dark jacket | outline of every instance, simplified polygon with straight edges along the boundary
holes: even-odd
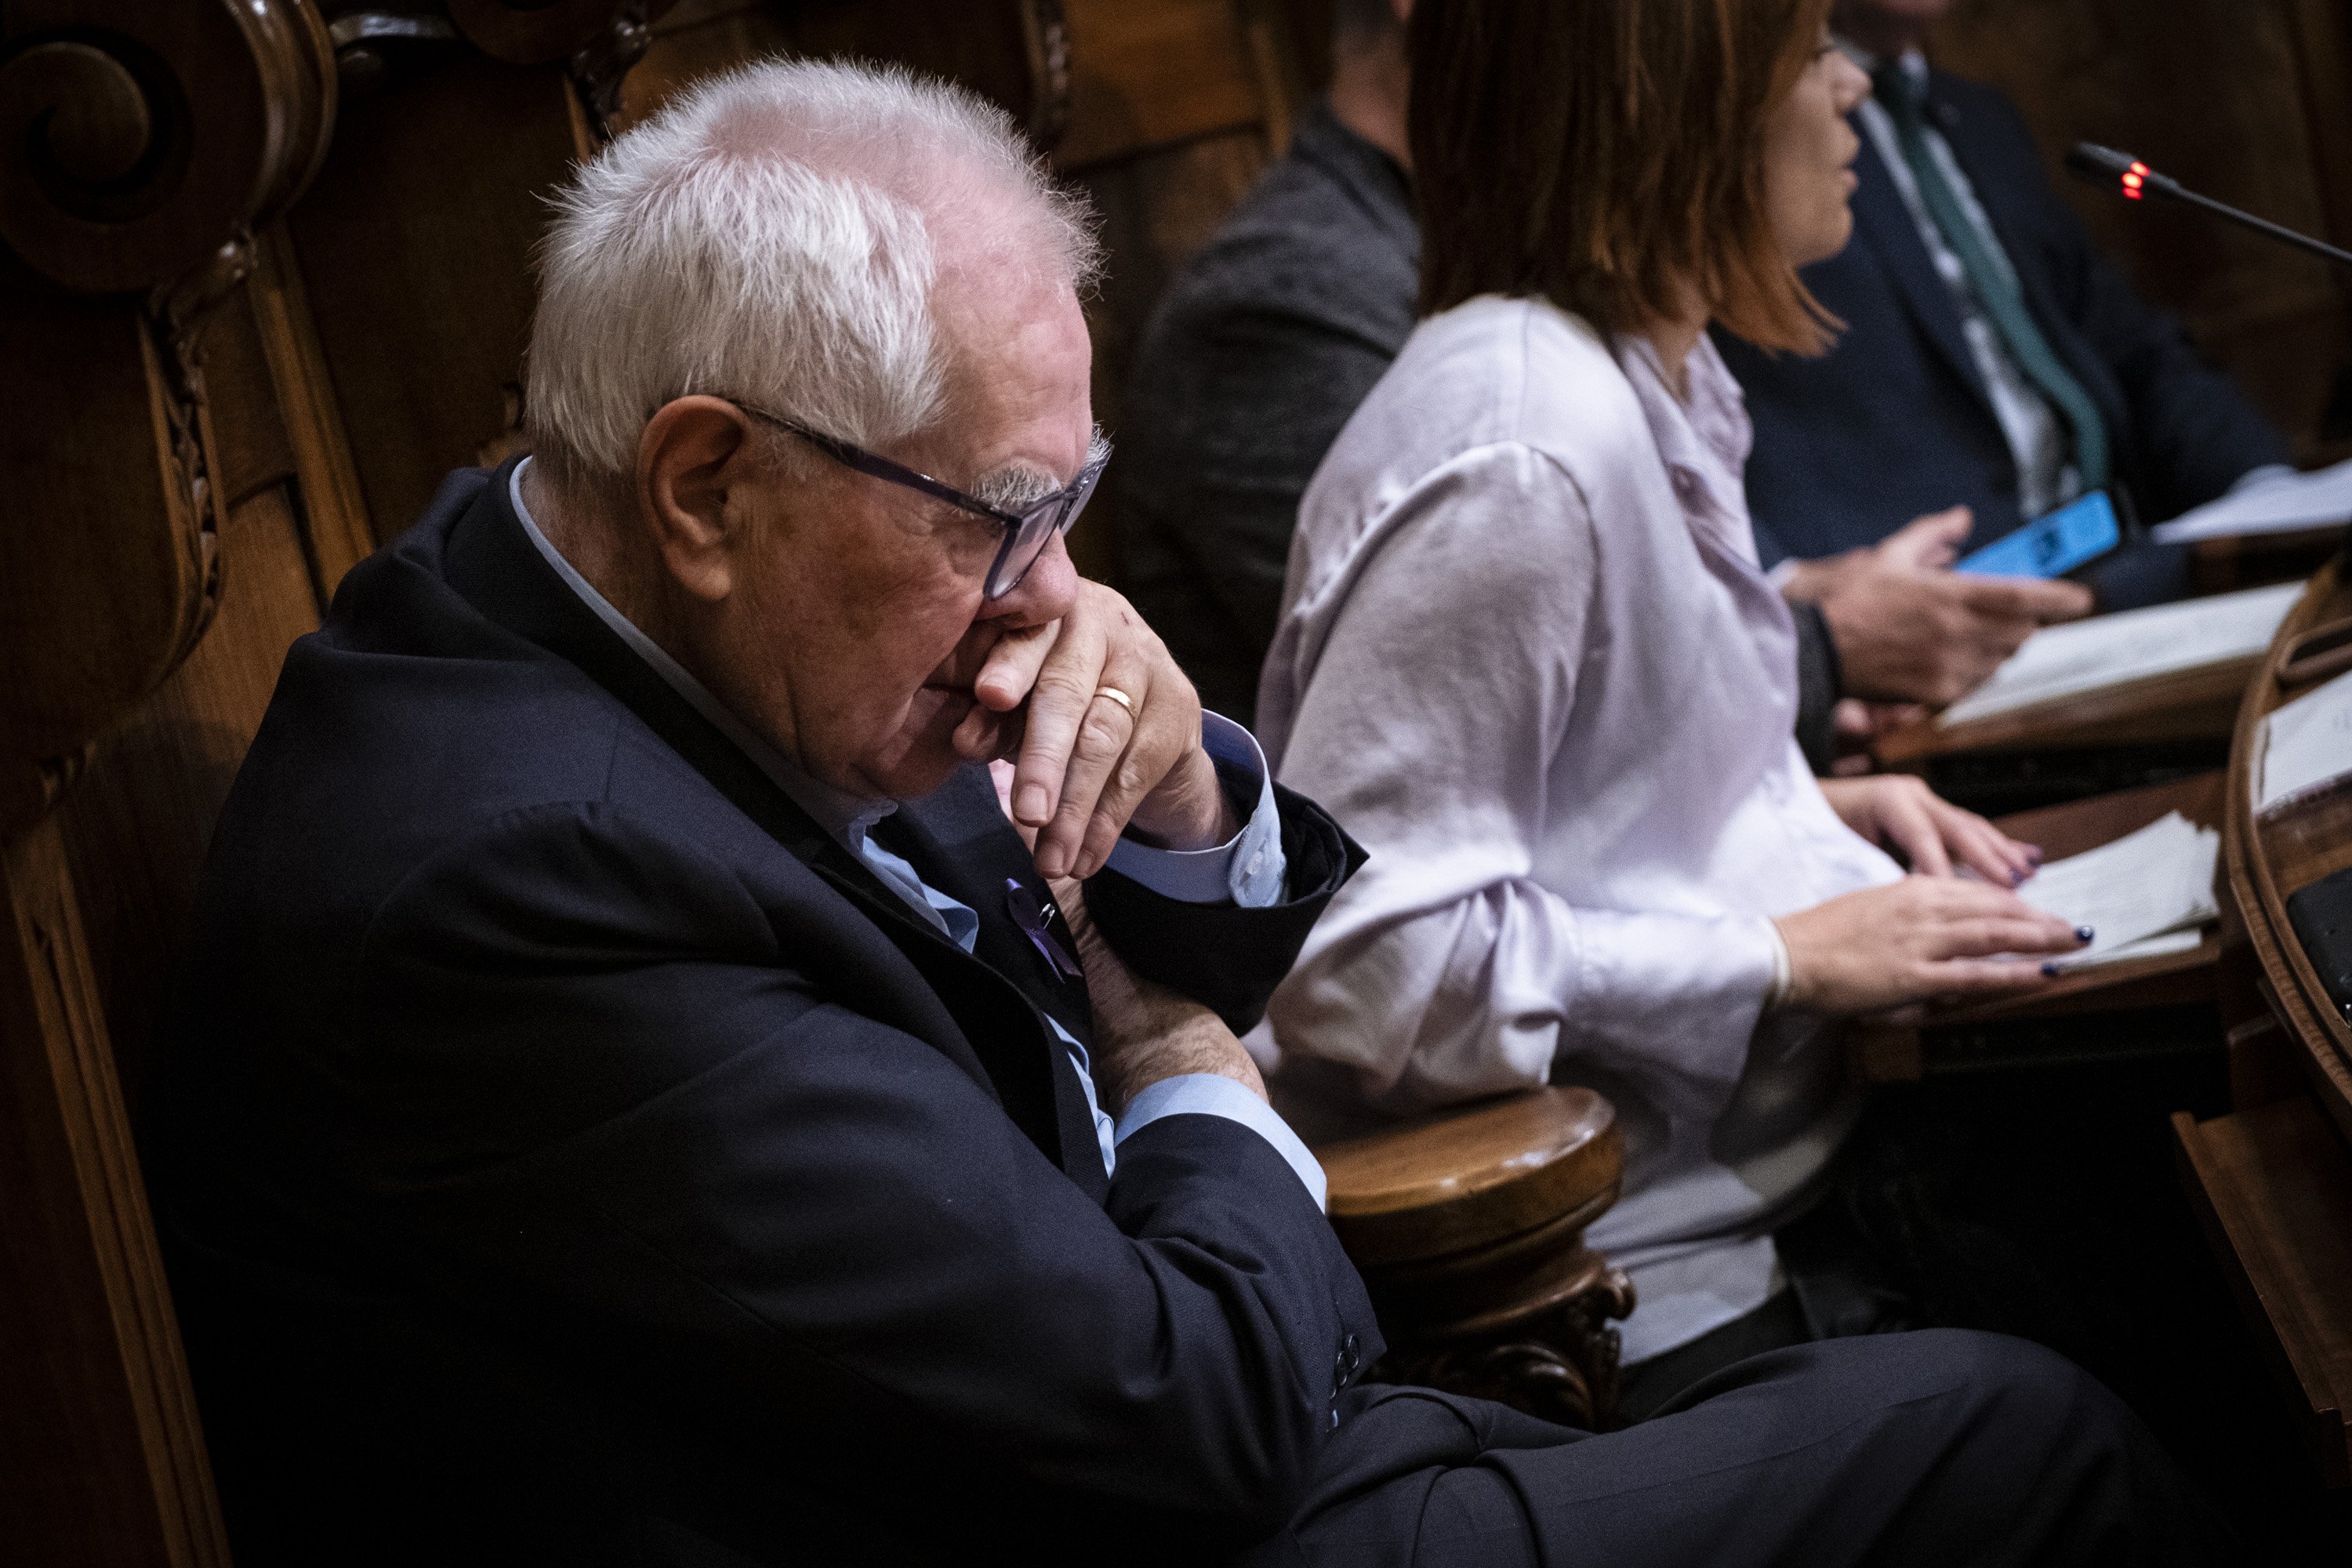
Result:
[[[1287,154],[1271,165],[1208,244],[1183,263],[1155,309],[1139,346],[1122,409],[1117,475],[1122,531],[1118,584],[1192,678],[1206,707],[1249,722],[1262,664],[1279,615],[1289,543],[1307,484],[1342,427],[1402,349],[1417,321],[1419,224],[1404,174],[1394,161],[1316,105],[1301,115]]]
[[[1316,105],[1301,116],[1288,153],[1272,165],[1209,243],[1182,265],[1155,310],[1139,345],[1124,402],[1115,477],[1121,524],[1119,584],[1196,683],[1206,707],[1250,723],[1262,665],[1278,621],[1290,542],[1305,489],[1342,428],[1400,352],[1416,324],[1421,235],[1407,176],[1393,160]],[[1836,655],[1818,610],[1800,605],[1800,739],[1818,769],[1829,764],[1832,710],[1840,693]]]
[[[1834,349],[1820,359],[1769,355],[1718,331],[1717,342],[1745,390],[1757,437],[1746,476],[1748,499],[1765,559],[1822,556],[1875,542],[1916,516],[1965,503],[1975,510],[1974,549],[2019,527],[2018,472],[1963,333],[1960,315],[1871,138],[1864,132],[1853,204],[1855,235],[1842,255],[1804,270],[1803,279],[1822,304],[1846,324]],[[2141,300],[2050,183],[2032,137],[2014,108],[1993,89],[1933,71],[1926,111],[1949,144],[1997,231],[2040,327],[2104,414],[2118,478],[2150,524],[2216,498],[2249,469],[2290,459],[2286,442],[2221,374],[2200,360],[2175,319]]]
[[[323,630],[297,643],[218,825],[204,881],[153,1154],[157,1204],[241,1563],[980,1561],[1005,1552],[1204,1560],[1275,1531],[1304,1498],[1344,1385],[1381,1348],[1360,1285],[1302,1184],[1262,1138],[1225,1120],[1176,1115],[1134,1134],[1108,1182],[1076,1078],[1045,1015],[1088,1037],[1085,989],[1058,980],[1007,914],[1007,879],[1045,896],[981,769],[901,810],[887,842],[982,917],[976,958],[934,933],[795,807],[568,592],[520,531],[501,473],[454,475],[418,527],[349,574]],[[1311,803],[1281,793],[1287,899],[1265,910],[1177,904],[1108,872],[1088,885],[1098,924],[1131,963],[1249,1025],[1360,853]]]

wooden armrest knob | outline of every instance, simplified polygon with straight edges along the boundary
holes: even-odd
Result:
[[[1606,1209],[1618,1195],[1622,1172],[1622,1144],[1610,1101],[1590,1089],[1549,1088],[1487,1101],[1325,1147],[1317,1152],[1328,1178],[1329,1219],[1351,1258],[1367,1268],[1411,1265],[1484,1249],[1538,1235],[1574,1235]]]

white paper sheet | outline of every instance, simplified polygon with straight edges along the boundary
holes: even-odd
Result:
[[[2144,828],[2093,850],[2046,865],[2017,891],[2024,902],[2072,923],[2095,927],[2095,941],[2087,947],[2057,962],[2065,967],[2146,953],[2119,951],[2167,934],[2194,932],[2220,914],[2213,889],[2221,837],[2174,812]]]
[[[2266,812],[2296,797],[2315,793],[2336,780],[2352,774],[2352,672],[2338,677],[2274,710],[2265,720],[2260,743],[2261,765],[2256,794],[2257,811]]]
[[[2286,584],[2095,617],[2039,630],[1977,690],[1943,711],[1937,722],[1946,726],[2147,678],[2262,655],[2302,591],[2302,584]]]
[[[2329,525],[2352,519],[2352,460],[2328,468],[2273,480],[2221,498],[2149,530],[2153,539],[2161,543],[2182,543],[2211,538],[2288,531]]]

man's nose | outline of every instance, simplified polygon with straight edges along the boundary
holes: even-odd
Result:
[[[1010,593],[983,604],[982,617],[1017,626],[1038,626],[1065,616],[1075,604],[1078,575],[1066,550],[1064,535],[1055,534],[1020,582]]]

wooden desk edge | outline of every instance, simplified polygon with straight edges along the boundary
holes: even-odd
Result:
[[[1944,725],[1930,716],[1881,738],[1873,750],[1882,765],[1905,769],[1952,755],[2146,742],[2228,735],[2244,686],[2264,665],[2261,656],[2200,667],[2045,700],[1979,719]]]
[[[2297,1098],[2198,1124],[2187,1111],[2171,1118],[2184,1184],[2248,1321],[2269,1330],[2259,1336],[2273,1373],[2299,1408],[2301,1434],[2327,1486],[2352,1486],[2352,1315],[2345,1308],[2352,1299],[2352,1163],[2312,1100]]]
[[[2252,809],[2250,765],[2256,729],[2282,695],[2271,676],[2291,642],[2321,619],[2321,608],[2348,587],[2345,567],[2337,563],[2320,571],[2285,617],[2263,662],[2262,678],[2248,686],[2233,732],[2223,834],[2223,867],[2260,968],[2270,988],[2266,995],[2309,1059],[2315,1094],[2347,1142],[2352,1142],[2352,1027],[2336,1012],[2312,962],[2294,932],[2267,854],[2254,852],[2261,843],[2261,825]]]

